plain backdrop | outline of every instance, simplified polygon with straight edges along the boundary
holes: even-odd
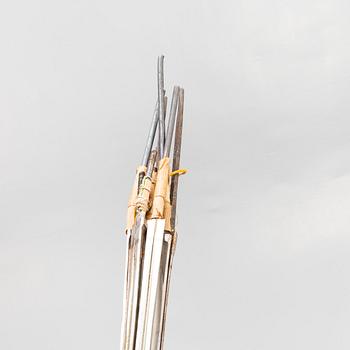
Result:
[[[179,241],[174,264],[166,337],[166,349],[311,350],[348,350],[350,346],[350,122],[349,118],[350,58],[350,2],[343,0],[294,1],[260,0],[193,1],[41,0],[2,2],[0,13],[0,349],[5,350],[115,350],[119,348],[125,245],[124,229],[126,206],[135,168],[140,161],[156,98],[156,59],[159,54],[165,54],[166,87],[169,95],[174,83],[185,87],[185,112],[182,166],[190,170],[180,181],[178,220]]]

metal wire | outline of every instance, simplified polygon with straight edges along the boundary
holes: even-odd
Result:
[[[160,156],[162,159],[164,152],[164,141],[165,129],[164,108],[164,56],[162,55],[158,57],[157,75],[158,77],[157,82],[158,80],[158,101],[159,125],[160,148],[159,150]]]
[[[172,139],[174,131],[174,127],[176,118],[176,114],[179,96],[179,87],[175,86],[173,90],[171,105],[169,116],[168,126],[167,131],[166,140],[164,150],[164,156],[169,158],[172,141]]]
[[[151,178],[154,168],[157,156],[157,150],[153,150],[151,153],[150,158],[148,164],[146,175],[147,177]]]
[[[142,160],[141,165],[146,166],[148,162],[151,151],[153,145],[157,127],[159,116],[159,114],[158,101],[157,101],[154,112],[153,117],[149,131],[149,132]]]

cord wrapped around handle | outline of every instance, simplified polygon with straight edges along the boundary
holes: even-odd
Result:
[[[139,166],[137,169],[135,178],[131,193],[129,197],[128,204],[127,212],[127,216],[126,231],[131,229],[133,226],[135,222],[136,208],[136,202],[138,190],[138,187],[139,177],[141,173],[145,173],[147,169],[146,166]]]
[[[169,176],[170,172],[169,163],[169,158],[165,157],[159,161],[157,181],[155,186],[153,202],[152,209],[151,207],[152,213],[152,219],[164,218],[164,212],[166,205],[169,189]],[[169,204],[170,206],[170,199]]]

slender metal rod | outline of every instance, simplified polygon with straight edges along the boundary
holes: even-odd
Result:
[[[159,118],[159,114],[158,101],[157,101],[154,112],[147,140],[142,160],[141,165],[146,166],[148,162],[151,151],[153,145],[157,127],[158,122]]]
[[[159,152],[162,159],[164,152],[164,140],[165,130],[164,109],[164,56],[162,55],[158,57],[157,75],[158,77],[158,102],[159,124],[160,146]]]
[[[169,116],[169,118],[167,132],[165,145],[164,154],[165,157],[169,157],[172,142],[172,138],[173,136],[176,117],[176,113],[177,109],[179,94],[179,87],[175,86],[173,90],[171,105]]]
[[[166,113],[167,107],[168,97],[164,95],[164,123],[166,120]],[[165,89],[164,92],[165,94]],[[165,134],[164,137],[165,139]]]
[[[157,168],[158,162],[161,159],[160,154],[160,148],[162,136],[161,138],[160,133],[160,129],[159,124],[158,122],[157,137],[157,145],[153,148],[155,149],[156,147],[157,151],[157,158],[155,167]],[[166,112],[168,99],[167,96],[164,96],[164,120],[166,120]],[[165,141],[165,137],[164,135],[164,139]]]
[[[180,88],[179,99],[177,117],[175,135],[174,146],[173,159],[172,170],[178,170],[180,166],[181,147],[182,141],[183,118],[184,102],[184,89]],[[175,228],[176,218],[177,194],[179,175],[175,175],[171,177],[170,200],[172,206],[171,217],[170,224],[171,222],[171,227],[174,232]]]
[[[147,169],[146,176],[150,178],[152,177],[152,175],[154,168],[157,156],[157,150],[153,150],[151,153],[149,160]]]
[[[166,132],[166,127],[165,129],[166,122],[166,118],[168,102],[168,98],[169,97],[165,96],[166,91],[164,90],[163,89],[163,93],[164,99],[163,97],[164,103],[164,117],[163,115],[164,125],[163,136],[164,144],[165,146]]]

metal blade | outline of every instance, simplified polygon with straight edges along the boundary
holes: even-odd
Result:
[[[172,242],[173,238],[171,234],[165,232],[164,235],[160,268],[158,288],[157,292],[156,309],[155,316],[153,322],[152,346],[151,349],[160,349],[161,345],[162,333],[165,316],[164,312],[166,303],[167,285],[169,269],[169,263],[170,259]]]
[[[139,300],[141,287],[142,271],[145,242],[146,235],[145,218],[144,213],[138,213],[134,227],[131,232],[127,259],[128,263],[127,282],[127,286],[125,292],[125,299],[126,305],[125,318],[123,318],[121,348],[123,350],[133,350],[135,346],[136,332],[139,308]]]
[[[148,295],[147,316],[145,331],[145,345],[144,349],[150,350],[151,348],[153,332],[153,324],[156,307],[157,295],[157,289],[159,281],[159,275],[161,258],[165,220],[163,219],[155,219],[151,220],[148,220],[148,228],[154,232],[153,246],[152,255],[152,259],[150,272],[149,287]]]
[[[162,350],[164,345],[165,327],[168,305],[169,295],[169,291],[171,275],[173,263],[176,248],[177,238],[177,234],[178,233],[174,232],[171,234],[172,238],[170,250],[170,256],[168,262],[168,268],[166,276],[165,296],[164,297],[163,318],[162,322],[161,337],[160,341],[159,350]]]
[[[151,274],[151,270],[153,254],[154,243],[155,233],[154,225],[148,223],[147,228],[144,256],[143,270],[142,277],[142,285],[141,290],[139,312],[139,316],[137,328],[136,343],[135,350],[140,350],[144,349],[145,340],[146,334],[148,311]]]
[[[129,312],[129,304],[130,284],[132,272],[132,266],[131,262],[132,252],[132,235],[131,230],[127,230],[126,250],[125,273],[124,278],[124,282],[123,305],[123,311],[122,322],[121,337],[120,348],[123,349],[125,348],[127,340],[127,335],[129,332],[127,325],[128,316]]]

